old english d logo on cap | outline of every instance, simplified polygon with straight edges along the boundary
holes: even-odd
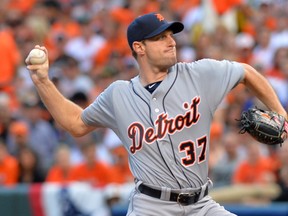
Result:
[[[163,21],[164,19],[164,18],[161,14],[157,13],[155,15],[159,21]]]

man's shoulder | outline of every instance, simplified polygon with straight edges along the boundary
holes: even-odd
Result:
[[[218,62],[220,61],[218,61],[213,59],[203,58],[205,59],[201,59],[190,62],[178,62],[171,68],[179,68],[194,67],[199,65],[199,66],[208,64],[212,64]]]
[[[190,65],[205,64],[209,63],[209,64],[228,62],[233,62],[235,61],[231,61],[224,59],[220,60],[209,58],[201,58],[203,59],[199,59],[191,62],[180,62],[176,63],[175,67],[176,66],[181,66]]]
[[[212,59],[208,58],[204,58],[202,59],[196,60],[192,62],[179,62],[173,66],[176,68],[181,69],[187,68],[202,69],[212,69],[221,68],[223,67],[235,65],[236,66],[241,65],[241,64],[237,62],[224,59],[220,60]]]
[[[175,64],[178,65],[182,65],[193,64],[198,63],[209,62],[220,61],[218,60],[217,60],[209,58],[201,58],[203,59],[199,59],[189,62],[182,62],[180,61]]]
[[[124,90],[129,88],[130,81],[124,80],[117,80],[113,82],[104,90],[109,94],[114,94],[116,92],[123,92]]]
[[[173,66],[172,66],[170,70],[181,70],[179,71],[186,70],[191,70],[192,68],[205,67],[214,63],[214,61],[218,62],[216,60],[210,59],[199,59],[201,60],[196,60],[192,62],[178,62]]]
[[[113,83],[111,83],[109,87],[115,89],[121,88],[125,88],[125,87],[129,86],[130,81],[124,80],[118,80],[114,81]]]

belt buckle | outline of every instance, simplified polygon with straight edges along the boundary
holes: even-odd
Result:
[[[177,197],[177,203],[182,205],[185,206],[190,204],[190,202],[189,202],[191,197],[193,197],[197,194],[195,193],[192,194],[188,193],[179,193]]]

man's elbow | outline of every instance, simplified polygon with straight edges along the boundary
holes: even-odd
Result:
[[[70,134],[74,137],[81,137],[85,135],[94,130],[94,128],[87,127],[86,129],[78,128],[72,128],[68,130]]]
[[[241,79],[241,83],[246,84],[248,82],[250,82],[259,77],[260,73],[254,68],[250,65],[248,64],[242,63],[244,70],[244,76],[242,80]]]
[[[88,133],[82,133],[84,132],[70,130],[69,132],[72,136],[76,138],[77,137],[81,137],[87,134]]]
[[[95,127],[90,126],[85,124],[80,117],[78,118],[77,119],[75,124],[71,124],[68,130],[70,134],[74,137],[80,137],[85,135],[94,130],[95,130]]]

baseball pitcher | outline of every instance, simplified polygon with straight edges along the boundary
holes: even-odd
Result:
[[[135,178],[135,189],[131,194],[128,216],[191,216],[197,215],[217,216],[234,215],[226,210],[212,199],[208,194],[212,184],[208,177],[208,167],[210,135],[210,126],[215,110],[230,90],[240,83],[244,84],[252,92],[270,109],[287,117],[286,113],[269,83],[254,69],[249,65],[224,60],[220,61],[205,59],[189,63],[177,63],[174,34],[182,31],[184,27],[181,22],[167,22],[160,13],[149,13],[135,19],[129,26],[127,32],[128,43],[139,66],[139,75],[129,81],[116,81],[104,90],[91,105],[84,110],[63,97],[49,79],[48,74],[49,65],[47,60],[42,64],[32,64],[26,59],[27,67],[40,96],[55,120],[74,136],[81,136],[99,127],[107,127],[112,129],[120,138],[129,154],[129,161],[131,170]],[[35,46],[48,54],[45,47]]]

